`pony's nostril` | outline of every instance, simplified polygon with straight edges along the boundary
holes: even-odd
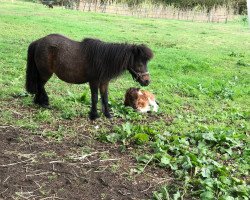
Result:
[[[145,80],[145,85],[149,85],[150,81],[149,80]]]

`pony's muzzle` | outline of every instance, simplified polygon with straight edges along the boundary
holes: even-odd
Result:
[[[143,86],[148,86],[150,83],[150,79],[149,74],[145,74],[147,75],[142,75],[144,76],[140,77],[139,83]]]
[[[148,86],[150,82],[149,80],[145,80],[144,82],[143,80],[143,86]]]

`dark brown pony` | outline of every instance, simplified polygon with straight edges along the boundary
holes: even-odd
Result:
[[[111,117],[108,107],[108,85],[110,80],[120,75],[127,70],[131,73],[132,77],[143,86],[147,86],[150,81],[149,74],[147,70],[147,63],[153,56],[152,51],[144,45],[134,45],[126,44],[108,43],[95,39],[85,39],[81,42],[74,41],[61,35],[56,34],[52,34],[35,41],[30,44],[28,50],[28,55],[26,75],[26,88],[29,93],[35,94],[34,103],[38,104],[45,107],[49,105],[48,97],[44,87],[46,83],[54,73],[63,81],[76,84],[89,83],[91,91],[91,97],[92,103],[91,110],[89,114],[90,119],[96,119],[98,116],[97,110],[98,94],[98,89],[100,90],[102,105],[102,109],[104,114],[107,118]]]

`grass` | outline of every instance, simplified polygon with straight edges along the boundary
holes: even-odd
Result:
[[[242,22],[232,22],[225,24],[220,23],[216,24],[159,19],[145,19],[104,14],[86,13],[58,8],[51,10],[39,4],[16,1],[12,3],[8,1],[0,1],[0,66],[1,72],[0,76],[1,100],[0,124],[22,127],[42,135],[46,138],[61,141],[66,138],[77,135],[73,126],[82,126],[97,139],[103,142],[116,143],[125,151],[127,147],[132,146],[136,149],[134,157],[137,158],[138,166],[132,173],[146,173],[147,167],[152,166],[163,168],[171,172],[174,180],[154,193],[152,198],[159,199],[186,199],[190,198],[207,199],[248,199],[250,192],[249,184],[250,142],[249,138],[250,78],[250,33],[248,27]],[[131,75],[126,74],[111,83],[110,88],[110,102],[115,117],[111,122],[103,117],[92,125],[87,119],[90,103],[90,94],[88,85],[74,85],[66,84],[54,76],[46,86],[53,110],[39,109],[32,104],[32,97],[25,92],[24,88],[27,47],[34,40],[51,33],[59,33],[76,40],[80,40],[85,37],[92,37],[114,42],[144,43],[153,49],[155,56],[149,65],[152,81],[151,85],[147,89],[153,92],[160,103],[160,113],[151,115],[141,115],[123,106],[123,97],[127,88],[140,85],[132,81]]]

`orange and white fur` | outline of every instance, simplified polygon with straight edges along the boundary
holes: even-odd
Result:
[[[155,96],[151,93],[147,91],[143,90],[141,90],[138,88],[130,88],[126,91],[124,105],[127,106],[129,106],[135,109],[140,112],[145,113],[151,111],[157,112],[158,110],[158,104],[156,103]]]

